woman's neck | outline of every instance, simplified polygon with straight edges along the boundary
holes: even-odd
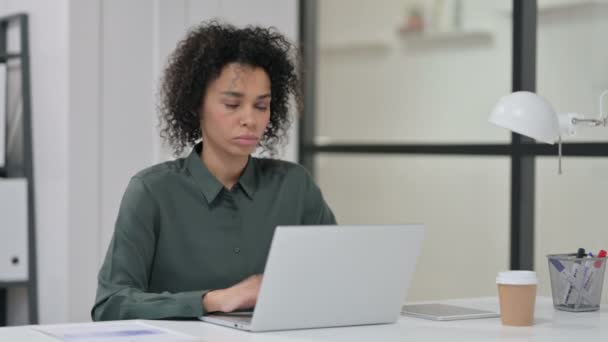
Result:
[[[236,157],[232,155],[228,155],[219,153],[210,146],[208,146],[203,143],[201,154],[201,159],[209,170],[227,189],[231,189],[238,180],[247,164],[248,160],[248,156],[240,156]]]

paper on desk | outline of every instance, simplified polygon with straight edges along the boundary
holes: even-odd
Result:
[[[167,329],[154,326],[140,322],[135,321],[131,322],[114,323],[61,325],[62,326],[38,327],[33,329],[42,333],[59,339],[68,342],[99,342],[104,341],[127,342],[185,342],[202,341],[201,339]]]

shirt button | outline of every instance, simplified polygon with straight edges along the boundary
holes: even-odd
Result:
[[[238,254],[239,252],[240,254],[240,248],[236,247],[235,249],[234,247],[234,253]]]

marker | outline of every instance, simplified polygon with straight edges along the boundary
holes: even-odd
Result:
[[[573,274],[574,282],[570,282],[568,289],[565,294],[563,301],[563,303],[567,305],[570,299],[572,292],[573,288],[576,288],[580,295],[580,289],[582,289],[584,282],[584,275],[581,277],[579,270],[580,270],[580,261],[575,261],[573,264]],[[577,250],[576,257],[577,259],[581,259],[585,257],[586,253],[584,248],[580,248]],[[577,282],[580,283],[580,286],[576,286]]]
[[[590,292],[592,283],[592,279],[595,273],[602,265],[603,260],[598,260],[596,261],[595,261],[593,266],[594,266],[590,271],[588,276],[584,283],[583,288],[585,291]],[[601,250],[598,254],[597,258],[605,258],[607,254],[606,250]]]
[[[584,258],[586,255],[585,249],[583,248],[579,248],[577,252],[577,258]]]
[[[604,250],[600,250],[600,252],[598,254],[598,258],[605,258],[607,256],[607,252]],[[604,260],[599,260],[595,262],[594,266],[597,268],[599,268],[601,265],[603,261]]]
[[[566,269],[561,262],[557,259],[552,259],[550,258],[549,260],[551,263],[557,270],[570,284],[571,285],[575,284],[576,280]]]
[[[578,309],[582,303],[583,295],[583,291],[585,291],[585,287],[591,284],[590,280],[591,280],[593,273],[592,260],[584,261],[584,270],[582,278],[578,282],[577,280],[578,286],[575,288],[580,290],[576,292],[580,295],[576,298],[575,309]],[[593,253],[589,252],[588,255],[590,258],[594,258]],[[591,304],[593,303],[588,303]]]

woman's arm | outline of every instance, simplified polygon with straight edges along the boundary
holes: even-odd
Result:
[[[329,206],[324,199],[321,191],[310,174],[305,170],[305,204],[304,215],[302,224],[307,225],[335,225],[337,222],[333,213]]]
[[[129,184],[122,199],[114,233],[98,278],[98,287],[96,300],[91,312],[93,320],[184,318],[198,317],[210,312],[218,311],[229,312],[253,307],[256,302],[262,277],[258,275],[250,277],[231,287],[224,289],[204,289],[175,293],[166,292],[152,293],[147,290],[158,236],[158,223],[159,208],[143,181],[135,176]]]
[[[148,285],[155,249],[158,232],[155,224],[159,211],[156,203],[141,179],[134,177],[130,182],[122,199],[114,233],[102,267],[99,273],[97,294],[95,304],[91,312],[93,320],[144,319],[156,319],[174,317],[195,317],[205,314],[202,302],[203,296],[209,290],[203,289],[193,291],[177,293],[164,292],[160,293],[148,293]]]
[[[256,304],[263,276],[261,275],[254,275],[247,278],[241,282],[229,288],[225,289],[211,291],[205,294],[203,298],[204,312],[214,312],[218,311],[225,312],[231,312],[236,310],[253,308]]]

